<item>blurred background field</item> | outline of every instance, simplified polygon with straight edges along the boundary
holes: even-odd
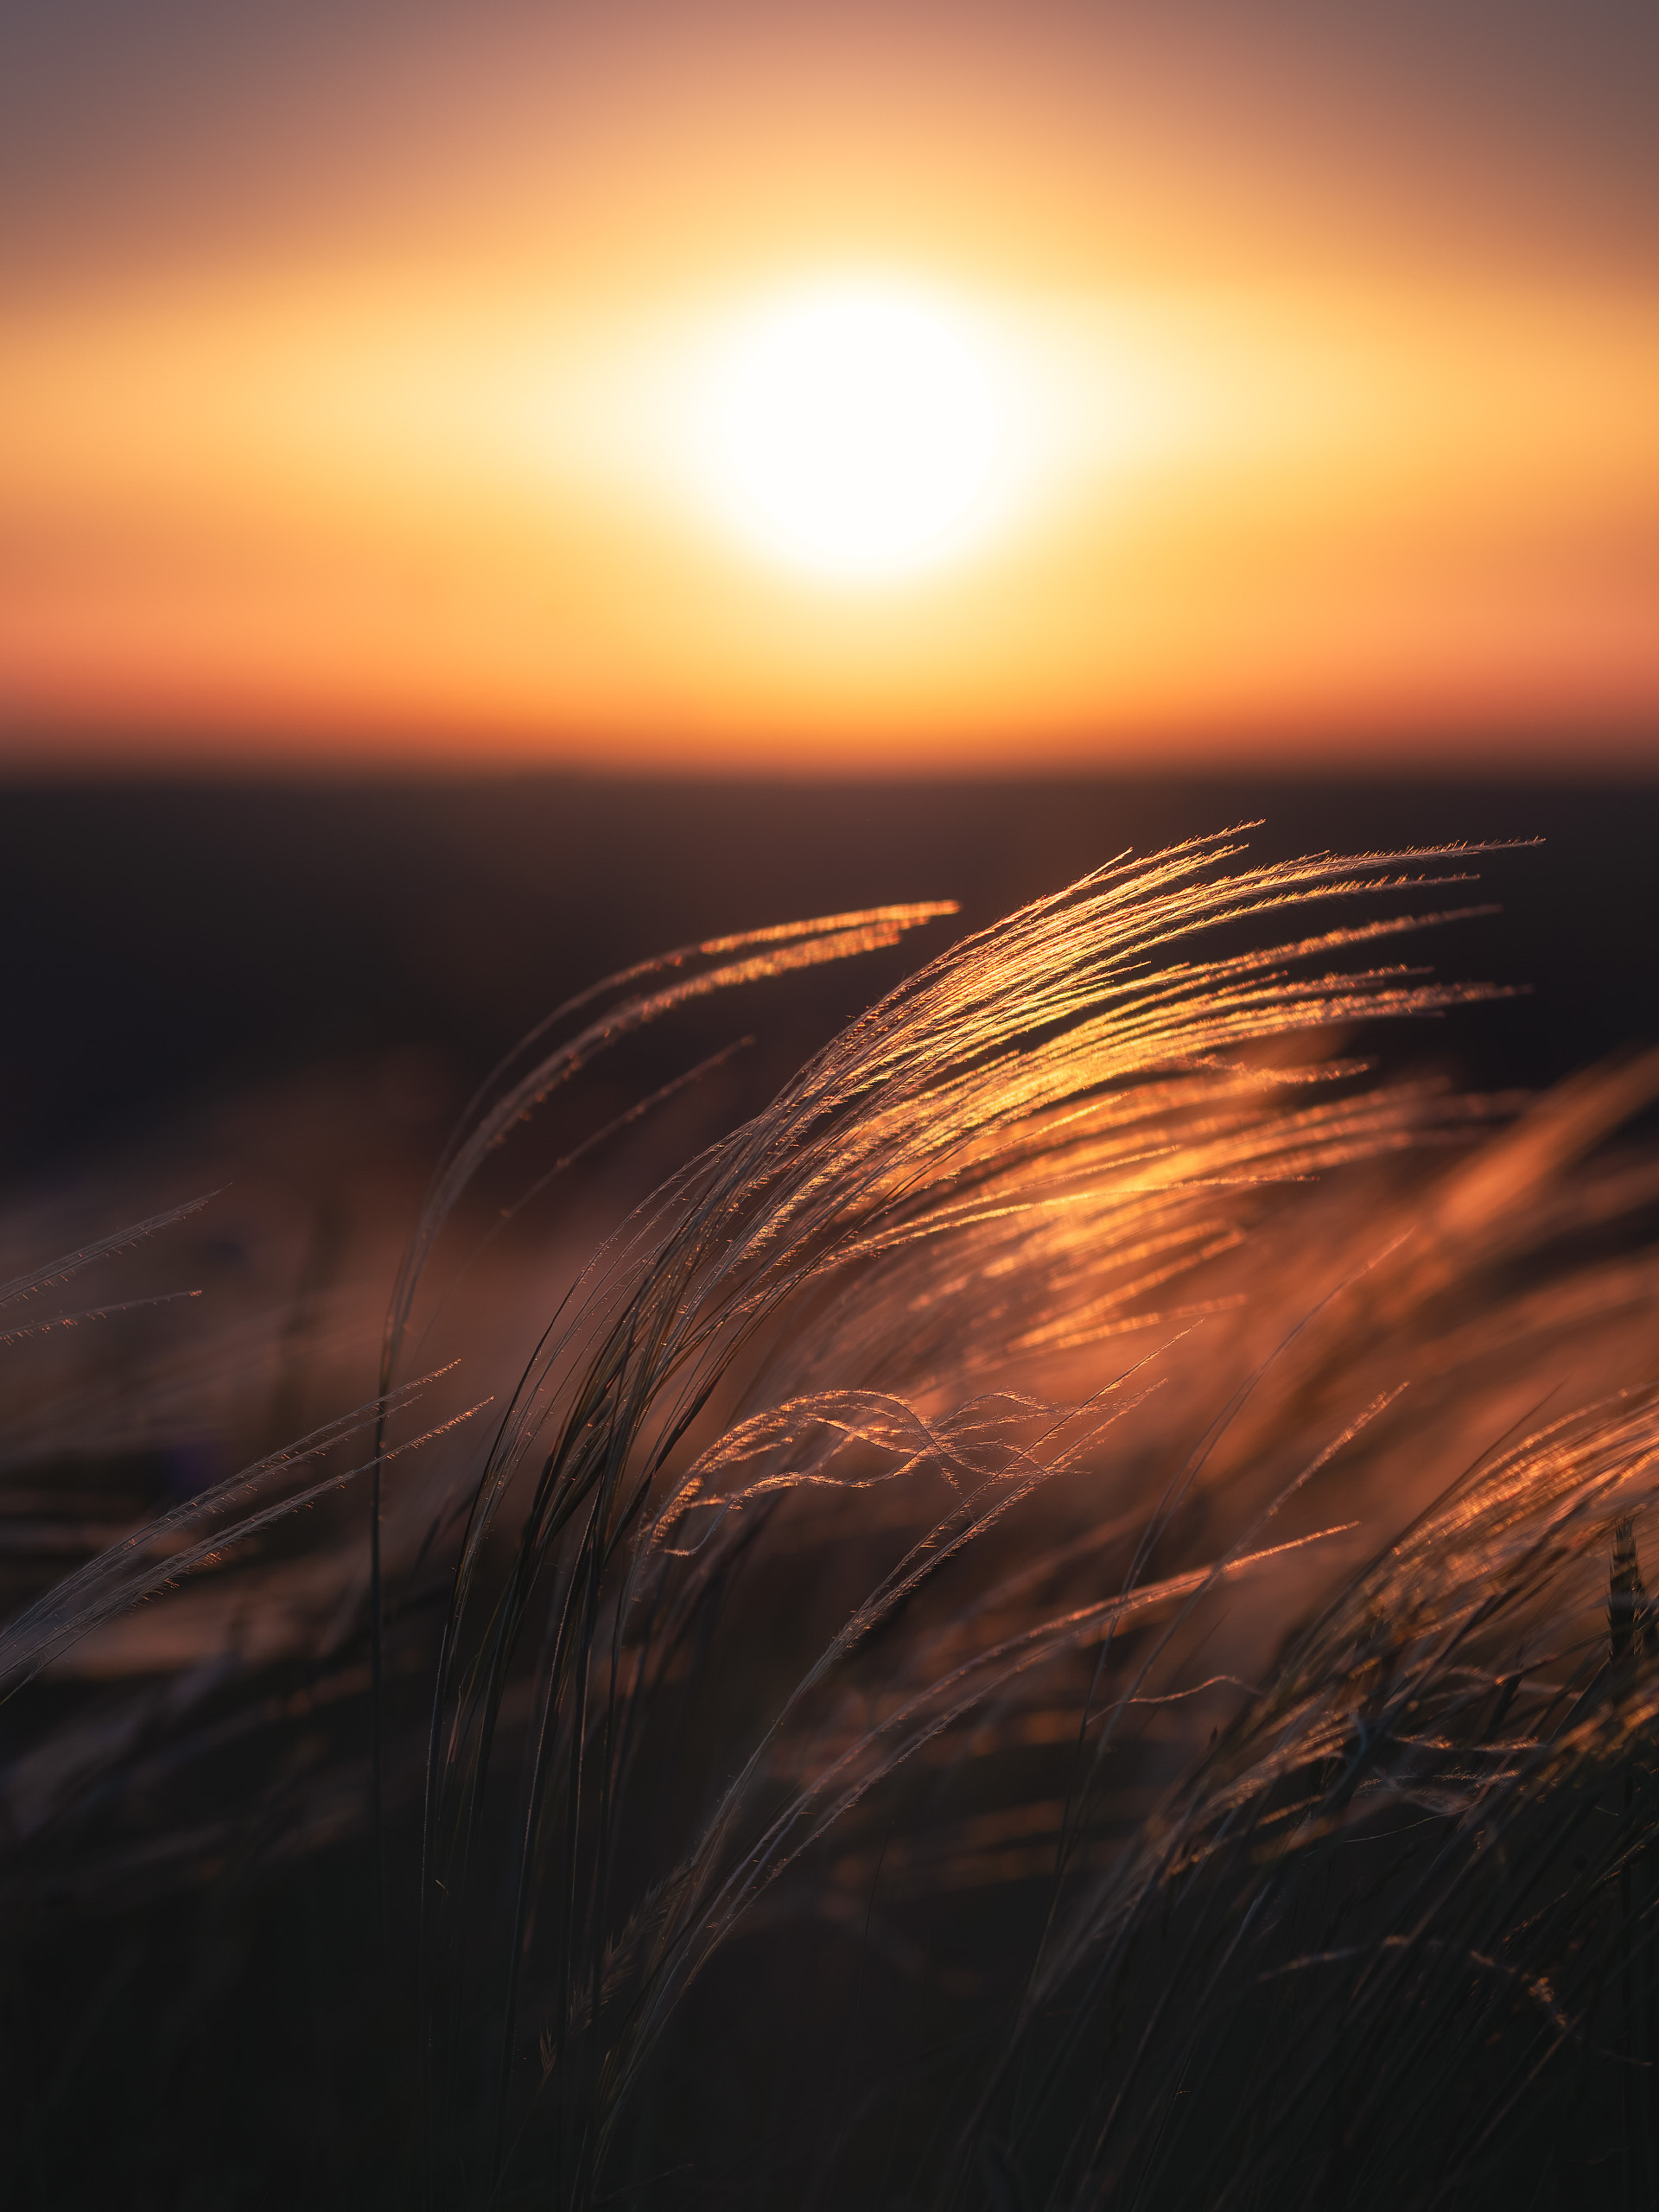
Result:
[[[546,776],[352,782],[89,782],[14,785],[0,809],[0,908],[14,956],[8,979],[3,1129],[14,1176],[168,1127],[185,1108],[327,1067],[378,1084],[385,1125],[417,1146],[524,1031],[571,991],[651,953],[705,936],[885,900],[954,897],[975,928],[1130,847],[1140,852],[1249,819],[1252,854],[1268,859],[1325,847],[1356,851],[1453,840],[1543,840],[1538,850],[1482,857],[1476,898],[1503,911],[1421,942],[1437,969],[1527,988],[1529,997],[1392,1039],[1389,1051],[1436,1057],[1481,1083],[1546,1083],[1654,1030],[1659,1016],[1650,959],[1659,925],[1659,783],[1395,778],[771,781]],[[878,969],[868,965],[795,981],[753,1014],[766,1081],[792,1067],[812,1023],[843,1018],[874,988]]]

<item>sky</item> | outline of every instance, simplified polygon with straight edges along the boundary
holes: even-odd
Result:
[[[1659,152],[1651,124],[1659,16],[1623,0],[1414,0],[1337,9],[1313,0],[1169,0],[1153,5],[621,0],[582,4],[14,0],[0,50],[0,768],[522,766],[871,771],[1230,765],[1648,768],[1659,760]]]

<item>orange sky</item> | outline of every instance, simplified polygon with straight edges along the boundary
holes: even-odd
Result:
[[[36,106],[15,167],[0,363],[0,761],[326,765],[521,761],[858,768],[1215,762],[1648,764],[1658,717],[1659,330],[1628,55],[1595,54],[1575,79],[1522,5],[1503,67],[1473,35],[1458,48],[1459,0],[1380,48],[1311,35],[1315,13],[1279,0],[1249,43],[1221,8],[1173,7],[1162,41],[1105,10],[652,8],[362,11],[347,35],[302,8],[269,52],[229,45],[205,8],[173,0],[168,53],[135,77],[91,41],[36,40]],[[690,392],[709,346],[731,321],[793,285],[850,276],[957,302],[1020,366],[1008,400],[1031,464],[998,525],[937,570],[854,586],[791,570],[731,531],[698,491]]]

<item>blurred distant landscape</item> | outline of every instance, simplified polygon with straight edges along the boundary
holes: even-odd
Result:
[[[1659,784],[1641,782],[1205,779],[930,782],[625,779],[544,776],[351,784],[105,782],[14,786],[0,808],[0,898],[10,945],[1,1110],[10,1187],[167,1126],[187,1109],[326,1066],[379,1081],[389,1128],[437,1125],[525,1029],[574,990],[652,953],[716,933],[889,899],[956,898],[963,920],[930,933],[929,950],[1131,847],[1139,852],[1253,818],[1252,858],[1478,840],[1543,839],[1539,850],[1485,855],[1474,885],[1444,903],[1497,903],[1503,911],[1414,941],[1440,973],[1526,988],[1529,995],[1389,1038],[1390,1058],[1433,1059],[1480,1084],[1544,1084],[1656,1031],[1653,950],[1659,938]],[[806,1048],[922,956],[912,949],[805,978],[741,1019],[762,1033],[752,1085],[767,1095]]]

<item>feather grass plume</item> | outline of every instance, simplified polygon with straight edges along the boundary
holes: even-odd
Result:
[[[1303,909],[1465,883],[1471,848],[1247,866],[1231,833],[1107,868],[947,950],[849,1025],[757,1116],[699,1152],[623,1220],[557,1309],[506,1401],[458,1428],[441,1378],[411,1439],[404,1376],[467,1302],[474,1180],[524,1122],[615,1044],[726,988],[888,944],[940,907],[882,908],[690,947],[570,1001],[486,1086],[442,1160],[393,1297],[372,1428],[367,1529],[335,1516],[264,1569],[313,1624],[302,1781],[283,1770],[275,1678],[251,1665],[168,1694],[168,1770],[207,1770],[234,1737],[244,1793],[311,1808],[269,1865],[372,1868],[386,1939],[360,1950],[338,2000],[370,2048],[328,2157],[342,2198],[362,2171],[430,2205],[1251,2206],[1474,2203],[1553,2173],[1562,2193],[1611,2160],[1638,2194],[1655,2177],[1653,1632],[1637,1558],[1659,1445],[1648,1319],[1659,1270],[1641,1235],[1659,1173],[1613,1135],[1659,1087],[1650,1062],[1600,1071],[1541,1102],[1468,1097],[1428,1079],[1370,1084],[1341,1042],[1362,1021],[1434,1014],[1484,995],[1393,959],[1402,932],[1478,907],[1305,925]],[[4,1647],[20,1678],[155,1586],[262,1540],[321,1486],[288,1472],[332,1433],[272,1464],[126,1541],[37,1600]],[[30,1768],[37,1852],[86,1853],[134,1734],[85,1722],[76,1757]],[[144,1831],[151,1870],[168,1863],[168,1821]]]

